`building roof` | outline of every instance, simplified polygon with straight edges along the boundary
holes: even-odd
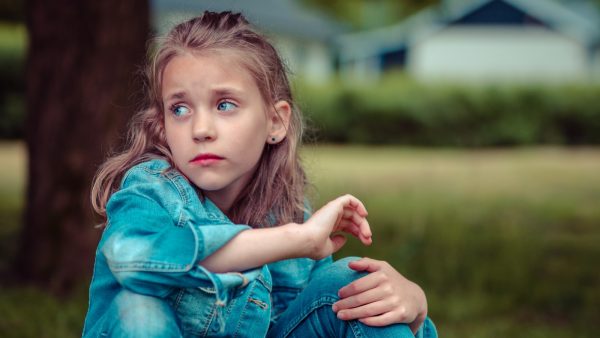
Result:
[[[550,28],[570,37],[574,38],[584,44],[591,45],[600,38],[600,25],[599,18],[592,15],[597,12],[591,7],[583,8],[586,2],[570,1],[569,6],[559,2],[551,0],[475,0],[470,2],[465,8],[460,8],[449,17],[451,23],[467,15],[477,9],[494,2],[502,1],[538,19]]]
[[[409,17],[397,24],[391,26],[368,31],[342,35],[337,41],[341,49],[341,62],[346,58],[362,58],[377,55],[383,52],[395,50],[405,47],[446,27],[460,22],[464,18],[478,10],[493,3],[503,3],[513,7],[535,18],[546,27],[578,41],[584,45],[590,47],[597,46],[600,41],[600,18],[596,8],[588,6],[590,2],[578,1],[570,1],[570,7],[553,0],[466,0],[462,1],[447,1],[437,6],[431,6]]]
[[[225,11],[241,12],[251,23],[265,32],[291,36],[296,38],[329,41],[341,34],[350,31],[348,26],[327,16],[321,12],[315,11],[303,6],[296,0],[254,0],[250,1],[234,0],[151,0],[155,23],[160,32],[165,32],[175,23],[200,14],[206,10],[218,12]]]

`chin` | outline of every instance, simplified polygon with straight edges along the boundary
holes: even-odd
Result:
[[[189,181],[193,184],[200,189],[204,191],[213,191],[223,189],[226,184],[221,180],[217,177],[209,177],[213,175],[199,175],[196,173],[190,173],[193,175],[186,175]]]
[[[193,182],[197,187],[203,191],[216,191],[220,190],[224,188],[224,185],[218,182]]]

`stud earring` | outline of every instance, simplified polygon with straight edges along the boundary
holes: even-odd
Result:
[[[271,139],[272,142],[275,142],[276,140],[275,136],[274,138],[273,136]]]

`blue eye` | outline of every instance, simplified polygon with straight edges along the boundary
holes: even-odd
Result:
[[[179,117],[185,115],[189,114],[190,110],[186,107],[181,105],[175,105],[171,107],[171,110],[174,115]]]
[[[237,107],[234,103],[226,101],[222,101],[224,102],[220,102],[217,106],[217,109],[223,111],[228,111],[232,110]]]

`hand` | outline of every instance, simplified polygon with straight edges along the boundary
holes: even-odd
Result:
[[[338,293],[340,300],[333,304],[333,311],[337,313],[338,318],[345,320],[357,319],[364,324],[371,326],[384,326],[396,323],[408,323],[414,335],[424,321],[427,313],[427,302],[424,292],[419,286],[405,278],[386,262],[367,258],[363,258],[359,260],[350,262],[349,267],[356,271],[367,271],[369,274],[341,288]]]
[[[356,197],[349,195],[344,195],[331,201],[313,214],[302,226],[302,230],[308,237],[308,248],[305,256],[314,259],[320,259],[326,257],[339,250],[346,243],[346,238],[342,235],[335,232],[345,232],[353,235],[359,239],[363,244],[368,245],[372,243],[370,227],[366,219],[367,211],[363,204]]]

